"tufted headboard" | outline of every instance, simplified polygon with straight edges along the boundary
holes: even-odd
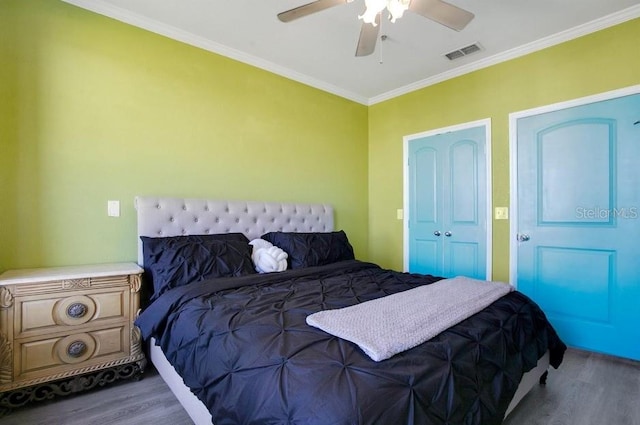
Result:
[[[228,201],[199,199],[152,197],[135,197],[135,204],[137,211],[137,224],[138,236],[160,237],[237,232],[243,233],[251,240],[259,237],[265,233],[273,231],[298,232],[325,232],[334,231],[333,207],[326,204],[308,204],[241,201]],[[140,240],[138,243],[138,262],[142,265],[142,252]]]

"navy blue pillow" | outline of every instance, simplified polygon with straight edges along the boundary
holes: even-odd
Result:
[[[261,237],[285,251],[288,255],[288,265],[290,269],[294,269],[308,267],[325,265],[340,261],[355,259],[354,252],[345,232],[343,230],[334,232],[317,232],[307,233],[285,232],[270,232]]]
[[[239,276],[256,272],[251,259],[252,246],[248,244],[248,239],[241,233],[230,234],[196,235],[160,238],[142,237],[144,265],[145,270],[151,278],[154,290],[151,299],[152,301],[169,289],[210,278]]]

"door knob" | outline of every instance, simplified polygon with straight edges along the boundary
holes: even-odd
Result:
[[[530,240],[530,236],[527,234],[518,234],[517,236],[517,240],[520,242],[525,242]]]
[[[446,231],[445,234],[446,237],[448,237],[452,236],[452,233],[450,231]]]
[[[432,233],[436,236],[440,236],[441,234],[442,233],[438,230],[437,230]]]

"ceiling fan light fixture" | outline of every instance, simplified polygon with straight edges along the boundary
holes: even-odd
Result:
[[[363,22],[377,26],[376,21],[376,16],[380,13],[386,8],[387,4],[387,0],[365,0],[365,10],[363,14],[358,16],[359,19],[363,20]]]
[[[389,19],[394,22],[403,15],[404,11],[408,9],[411,0],[365,0],[365,12],[357,17],[363,20],[363,22],[376,26],[376,16],[386,8],[389,14]]]
[[[404,11],[408,10],[409,6],[411,0],[388,0],[386,6],[389,13],[389,20],[393,23],[399,18],[403,16]]]

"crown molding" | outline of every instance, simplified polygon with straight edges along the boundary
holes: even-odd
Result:
[[[215,42],[194,34],[112,5],[99,0],[61,0],[64,2],[96,13],[149,31],[241,62],[273,73],[320,90],[345,98],[367,106],[369,99],[344,89],[268,61]]]
[[[369,99],[368,105],[370,106],[441,82],[513,59],[581,37],[622,23],[640,17],[640,5],[636,5],[623,10],[555,34],[518,47],[462,66],[379,95]]]

